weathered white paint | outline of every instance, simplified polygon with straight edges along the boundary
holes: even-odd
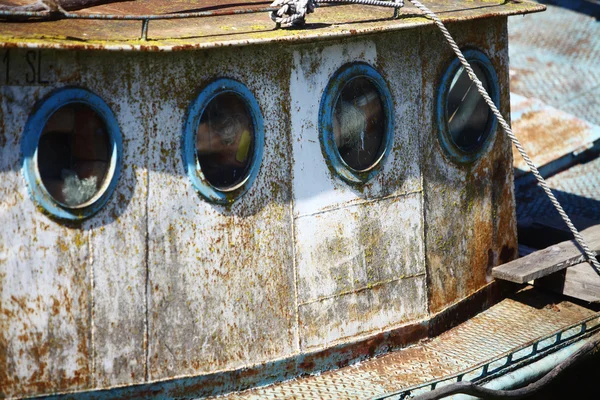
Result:
[[[514,213],[494,214],[493,204],[504,213],[513,205],[510,173],[495,190],[490,184],[472,186],[483,193],[462,213],[447,205],[462,202],[471,179],[483,182],[497,171],[492,161],[471,176],[446,162],[436,146],[432,101],[441,60],[435,62],[445,45],[430,30],[400,32],[312,44],[278,45],[168,54],[55,52],[50,82],[44,86],[1,87],[0,144],[0,258],[0,327],[0,347],[8,349],[0,361],[0,371],[12,379],[3,394],[38,394],[67,390],[101,388],[240,368],[339,343],[426,318],[431,288],[425,288],[429,273],[443,271],[460,278],[487,267],[487,257],[444,259],[445,243],[456,243],[455,250],[467,253],[496,239],[495,261],[502,245],[513,240],[503,232],[514,228]],[[43,215],[30,199],[20,169],[19,148],[22,129],[35,103],[56,87],[82,85],[103,98],[113,110],[123,133],[124,158],[118,187],[105,208],[79,226],[67,226]],[[264,160],[256,182],[244,197],[229,207],[211,205],[195,193],[183,169],[181,154],[182,125],[187,107],[205,84],[223,75],[246,84],[259,101],[265,124]],[[393,149],[379,173],[360,190],[350,187],[328,169],[319,143],[318,104],[331,75],[341,66],[352,61],[368,62],[381,72],[393,96],[396,122]],[[475,43],[480,46],[506,37],[497,23]],[[502,142],[488,153],[505,155],[507,142]],[[507,67],[503,47],[496,56],[502,69]],[[483,222],[474,228],[464,223],[470,218]],[[476,232],[490,227],[492,235]],[[479,280],[470,289],[482,287]],[[401,55],[396,44],[403,43]]]
[[[0,200],[0,246],[6,256],[0,261],[0,346],[0,376],[7,384],[0,392],[8,396],[15,394],[25,395],[57,390],[65,383],[74,389],[87,388],[91,379],[89,306],[89,251],[87,245],[87,232],[72,229],[53,222],[40,212],[30,199],[20,167],[20,136],[35,101],[49,92],[49,88],[1,86],[0,90],[3,131],[0,149]]]
[[[93,218],[82,225],[91,231],[90,246],[92,252],[91,266],[93,273],[93,306],[94,384],[102,387],[120,385],[144,379],[146,372],[146,355],[145,348],[147,252],[146,238],[147,226],[147,206],[146,201],[148,186],[147,158],[149,118],[153,113],[144,82],[130,77],[142,76],[144,70],[142,57],[116,57],[105,54],[101,54],[78,63],[86,73],[81,78],[82,85],[89,88],[108,101],[119,123],[123,139],[123,159],[118,185],[108,204]],[[114,75],[114,66],[128,74]],[[98,64],[106,66],[98,70]]]
[[[413,320],[424,318],[427,312],[423,237],[422,232],[422,206],[420,194],[416,193],[411,195],[343,208],[297,219],[297,234],[299,306],[301,337],[303,349],[328,345],[339,341]]]
[[[389,327],[413,319],[424,318],[427,312],[423,236],[423,220],[419,152],[420,106],[419,97],[421,78],[417,46],[409,46],[400,60],[384,38],[366,39],[326,46],[306,46],[294,52],[294,65],[291,82],[292,124],[294,155],[294,213],[296,220],[296,238],[299,311],[302,349],[320,347],[350,337]],[[375,67],[386,79],[394,101],[395,125],[393,149],[380,172],[359,191],[342,181],[328,166],[322,151],[318,125],[319,103],[331,77],[341,66],[353,62],[365,62]],[[418,43],[419,35],[407,35],[404,41]],[[398,289],[411,286],[410,294]],[[402,283],[402,279],[412,279],[411,283]],[[387,303],[387,311],[381,307]]]
[[[293,282],[292,223],[290,201],[291,194],[289,144],[289,133],[283,108],[287,102],[287,84],[271,74],[285,64],[282,53],[268,55],[267,49],[236,49],[211,54],[210,58],[192,58],[185,55],[150,59],[149,69],[166,71],[164,80],[176,82],[179,91],[169,91],[152,116],[155,128],[149,131],[150,189],[148,201],[149,215],[149,285],[150,379],[156,379],[239,367],[289,355],[296,350],[295,293]],[[184,171],[180,153],[182,123],[187,106],[200,89],[218,76],[226,76],[244,83],[257,98],[263,114],[265,129],[265,146],[262,166],[257,179],[248,192],[229,208],[210,204],[194,191]]]

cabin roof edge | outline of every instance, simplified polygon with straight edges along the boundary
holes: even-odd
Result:
[[[339,22],[340,15],[353,14],[357,6],[325,7],[310,18],[306,28],[294,30],[290,29],[273,30],[268,21],[262,27],[269,26],[269,29],[254,29],[259,25],[248,25],[246,32],[239,32],[226,24],[211,27],[205,36],[170,38],[159,37],[174,31],[171,21],[156,21],[155,33],[150,25],[150,40],[127,39],[126,35],[139,31],[140,27],[132,27],[130,22],[137,22],[140,26],[142,21],[127,21],[129,26],[122,21],[86,20],[66,20],[46,22],[13,22],[0,24],[0,48],[12,48],[123,51],[156,52],[168,52],[279,43],[302,42],[332,39],[419,28],[423,26],[432,25],[433,21],[417,13],[415,9],[408,7],[403,8],[399,19],[393,19],[386,16],[389,10],[369,6],[368,11],[360,14],[360,22]],[[481,5],[462,8],[457,10],[438,4],[443,2],[432,0],[432,8],[440,17],[446,23],[528,14],[546,10],[546,6],[525,0],[521,1],[477,0]],[[85,29],[93,30],[94,23],[98,23],[116,26],[102,29],[112,36],[105,39],[86,39]],[[249,24],[257,21],[246,18],[237,22]],[[31,34],[32,26],[40,28],[35,34]],[[334,24],[322,22],[336,20],[335,16],[339,20]],[[230,23],[231,19],[223,20],[221,16],[219,21]],[[461,5],[466,4],[467,0],[458,0]],[[78,28],[72,27],[79,24],[83,27]],[[190,20],[186,19],[186,23],[190,25]]]

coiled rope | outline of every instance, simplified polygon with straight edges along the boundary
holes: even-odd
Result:
[[[481,82],[476,75],[457,44],[439,17],[427,7],[417,0],[409,0],[414,6],[435,23],[465,69],[492,112],[498,120],[504,131],[517,149],[541,187],[572,233],[579,246],[596,273],[600,275],[600,264],[584,238],[573,224],[570,219],[533,162],[528,155],[519,140],[494,103]],[[404,0],[398,1],[364,0],[276,0],[271,6],[281,8],[270,16],[277,24],[291,24],[304,23],[305,14],[312,13],[317,5],[323,3],[343,3],[390,7],[397,9],[403,6]]]

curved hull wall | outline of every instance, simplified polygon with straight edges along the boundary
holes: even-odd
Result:
[[[9,49],[11,58],[25,67],[11,69],[12,79],[0,89],[0,396],[22,396],[113,387],[237,369],[315,351],[423,320],[486,286],[488,268],[501,260],[504,248],[516,248],[510,143],[500,135],[473,169],[456,168],[440,152],[433,115],[436,84],[451,57],[439,36],[430,28],[309,44],[268,45],[163,54]],[[29,196],[21,170],[20,143],[23,129],[35,103],[56,88],[69,85],[84,87],[102,97],[112,109],[122,130],[124,155],[119,182],[107,206],[90,219],[72,224],[61,223],[43,214]],[[187,107],[204,86],[220,76],[242,81],[258,99],[265,123],[264,159],[256,182],[239,201],[228,207],[209,204],[193,190],[185,172],[181,155],[182,128]],[[350,187],[332,173],[321,151],[318,127],[319,102],[331,75],[345,63],[363,61],[375,67],[389,84],[396,116],[393,148],[381,171],[362,188]],[[492,59],[500,77],[503,113],[508,114],[508,81],[505,18],[456,24],[453,30],[461,44],[480,46]],[[28,59],[41,58],[37,72],[30,70]]]

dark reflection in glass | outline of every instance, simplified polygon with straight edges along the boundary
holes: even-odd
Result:
[[[247,176],[254,152],[254,128],[251,115],[246,104],[242,98],[233,93],[222,93],[213,98],[203,112],[197,132],[196,147],[198,160],[204,176],[211,185],[222,190],[230,189],[241,183]]]
[[[43,130],[39,141],[37,153],[37,164],[42,183],[51,196],[58,202],[69,207],[77,207],[83,205],[94,197],[102,186],[109,170],[111,154],[111,141],[104,121],[94,110],[83,104],[69,104],[56,111],[50,118]]]
[[[367,78],[360,77],[352,80],[344,87],[337,101],[333,121],[333,129],[336,146],[341,157],[349,167],[357,171],[366,170],[374,166],[380,158],[384,151],[384,143],[386,124],[382,101],[375,85]]]
[[[461,67],[451,83],[448,95],[447,106],[447,117],[449,133],[455,145],[461,150],[467,152],[472,152],[478,150],[490,134],[489,124],[491,121],[492,115],[485,101],[478,91],[475,85],[470,79],[464,67]],[[488,92],[490,87],[487,76],[481,67],[476,63],[472,63],[473,70]]]

